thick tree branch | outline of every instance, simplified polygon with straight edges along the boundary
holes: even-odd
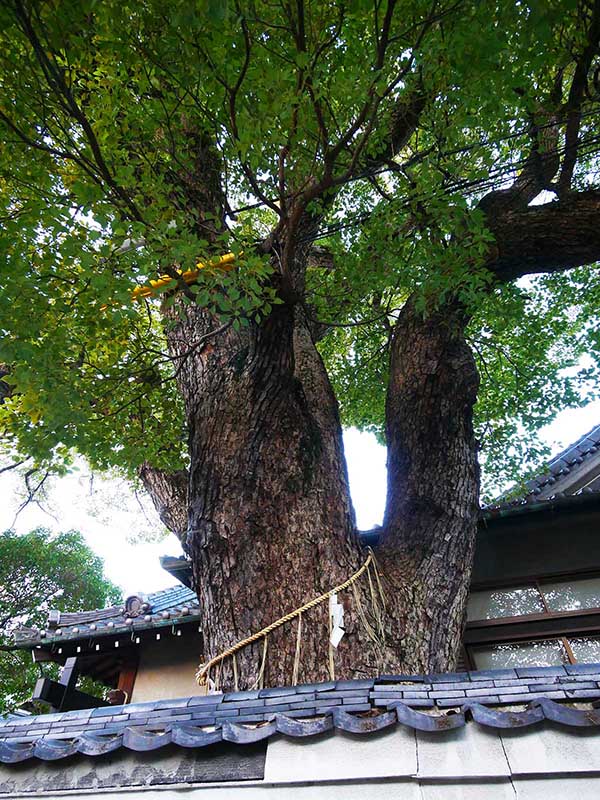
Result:
[[[591,190],[568,195],[560,201],[518,210],[509,210],[498,216],[488,215],[488,226],[496,238],[495,252],[487,265],[501,281],[508,281],[527,274],[557,272],[600,261],[600,190]]]
[[[577,62],[569,93],[566,109],[568,115],[565,136],[565,154],[558,182],[559,193],[563,194],[570,190],[578,153],[579,137],[581,118],[581,110],[588,87],[588,77],[594,57],[597,55],[600,42],[600,3],[596,0],[593,4],[588,32],[587,43],[580,57]]]
[[[377,157],[369,160],[367,169],[370,174],[376,168],[391,161],[408,142],[418,126],[420,117],[426,106],[429,98],[420,81],[412,93],[400,101],[391,116],[389,137],[385,148],[379,153]]]
[[[188,484],[189,476],[187,470],[181,470],[170,472],[153,467],[146,462],[139,470],[139,476],[145,487],[163,524],[182,541],[187,529],[187,512]]]
[[[479,205],[488,215],[501,214],[510,209],[524,209],[542,190],[551,188],[552,181],[560,166],[560,157],[558,149],[559,135],[559,118],[555,112],[540,108],[534,119],[531,120],[530,135],[532,142],[531,151],[523,163],[522,169],[510,187],[505,189],[494,190],[482,198]]]

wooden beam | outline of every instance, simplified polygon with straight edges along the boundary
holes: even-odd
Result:
[[[60,675],[59,683],[65,687],[67,693],[68,692],[76,688],[77,680],[79,675],[79,671],[77,663],[78,659],[75,657],[68,657]]]
[[[565,612],[548,615],[536,614],[529,617],[505,618],[501,620],[490,620],[473,623],[468,623],[464,636],[464,642],[468,647],[493,643],[533,640],[543,638],[555,638],[565,636],[576,637],[582,635],[592,635],[600,629],[600,613],[597,608],[586,612]]]
[[[130,660],[124,663],[121,669],[117,686],[117,690],[123,691],[126,697],[125,703],[130,703],[138,668],[139,658],[138,654],[135,652]]]
[[[32,658],[34,663],[54,662],[55,658],[51,651],[48,649],[40,647],[36,647],[32,649]]]
[[[62,711],[79,710],[88,708],[103,707],[110,705],[105,701],[75,689],[68,689],[65,685],[47,678],[41,678],[36,682],[31,700],[40,700],[49,703],[55,710]]]

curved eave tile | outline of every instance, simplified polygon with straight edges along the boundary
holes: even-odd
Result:
[[[276,732],[276,723],[275,720],[255,727],[248,727],[242,724],[225,721],[222,726],[222,737],[224,741],[232,742],[240,744],[246,744],[260,741],[269,737]]]
[[[192,725],[174,725],[171,734],[172,742],[180,746],[188,748],[202,747],[222,741],[222,729],[218,728],[213,731],[207,731]]]
[[[172,734],[170,730],[166,731],[155,731],[133,727],[126,727],[123,733],[123,746],[129,749],[139,752],[143,752],[158,749],[172,742]]]
[[[58,760],[79,753],[89,756],[95,756],[125,748],[139,752],[156,750],[171,743],[188,748],[199,748],[222,741],[244,745],[264,740],[277,733],[293,738],[318,736],[335,728],[355,734],[372,733],[400,723],[415,730],[440,732],[464,726],[466,717],[489,728],[516,729],[531,726],[546,719],[567,727],[600,727],[600,709],[577,709],[543,698],[532,702],[524,711],[505,711],[491,708],[475,701],[465,703],[459,713],[433,715],[417,711],[402,702],[394,703],[390,710],[373,716],[358,716],[339,708],[321,716],[302,720],[285,714],[277,714],[266,722],[256,726],[228,720],[211,730],[188,723],[174,723],[170,729],[155,729],[149,726],[125,727],[122,733],[110,734],[83,731],[74,738],[69,740],[40,737],[36,742],[0,741],[0,762],[8,764],[21,762],[33,757],[46,761]]]
[[[123,734],[98,734],[91,732],[80,735],[78,746],[78,751],[85,755],[92,756],[104,754],[119,749],[123,744]]]
[[[5,763],[17,763],[33,757],[34,753],[34,743],[13,743],[4,741],[0,743],[0,762]]]
[[[78,740],[62,740],[46,737],[36,740],[33,751],[33,755],[38,758],[45,761],[53,761],[71,756],[78,752]]]
[[[472,718],[475,722],[488,727],[506,729],[511,729],[529,726],[538,723],[544,719],[544,713],[542,708],[536,707],[531,707],[523,711],[503,711],[490,708],[482,704],[474,702],[466,703],[462,708],[462,711]]]
[[[449,715],[431,715],[416,711],[412,709],[403,703],[399,702],[393,704],[399,722],[414,729],[424,731],[441,731],[454,729],[465,725],[465,718],[463,712]]]
[[[531,706],[541,708],[546,719],[565,725],[573,727],[591,727],[600,725],[600,710],[596,709],[577,709],[567,706],[559,704],[549,699],[543,698],[532,702]]]
[[[375,732],[396,724],[397,720],[397,716],[395,712],[385,712],[375,716],[357,716],[347,712],[342,709],[334,709],[333,714],[333,723],[336,728],[348,732],[362,734],[366,734]]]
[[[296,738],[300,738],[314,736],[331,730],[334,726],[332,715],[330,714],[320,717],[303,721],[288,716],[284,714],[277,714],[275,721],[277,732],[289,736]]]

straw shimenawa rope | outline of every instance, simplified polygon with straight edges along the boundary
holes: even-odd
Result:
[[[240,641],[231,647],[225,650],[205,663],[200,665],[196,674],[196,681],[201,686],[207,685],[209,673],[212,667],[223,662],[227,658],[235,655],[238,651],[262,638],[266,638],[273,631],[311,609],[327,600],[333,595],[342,591],[356,582],[375,560],[373,552],[369,547],[367,558],[363,565],[349,578],[344,582],[336,586],[327,592],[311,600],[302,606],[280,618],[256,633]],[[261,666],[261,672],[263,672],[266,652],[266,645],[263,654],[263,662]]]

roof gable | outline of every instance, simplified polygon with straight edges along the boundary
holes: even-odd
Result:
[[[567,498],[600,492],[600,424],[592,429],[562,451],[552,457],[544,470],[525,482],[525,493],[515,494],[515,488],[508,490],[484,508],[484,517],[490,512],[533,504],[541,504],[551,501],[561,501]]]

